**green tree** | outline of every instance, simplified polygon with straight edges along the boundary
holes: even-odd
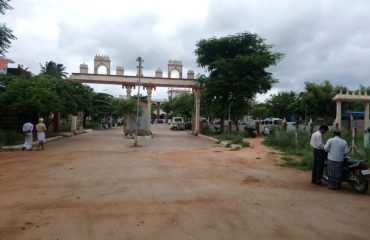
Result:
[[[245,106],[250,103],[257,93],[266,93],[277,80],[273,78],[271,73],[267,71],[267,68],[277,63],[281,58],[283,54],[271,51],[272,45],[265,44],[265,40],[255,34],[246,32],[219,38],[203,39],[197,42],[195,51],[198,65],[206,69],[209,73],[209,77],[199,76],[197,79],[202,88],[204,101],[207,105],[213,107],[212,112],[222,120],[228,115],[229,107],[234,119],[236,115],[245,110]],[[223,129],[223,121],[221,121],[221,132]]]
[[[270,104],[264,103],[258,103],[260,104],[255,104],[251,109],[250,111],[250,115],[254,117],[252,118],[264,119],[272,115],[270,113],[271,106],[268,105]]]
[[[54,80],[55,90],[60,97],[62,102],[62,106],[61,113],[64,114],[72,114],[76,115],[80,111],[87,113],[91,112],[92,105],[93,89],[88,86],[82,84],[82,83],[75,81],[64,81]]]
[[[298,94],[292,91],[288,91],[290,92],[280,92],[277,94],[272,94],[270,98],[266,100],[266,103],[269,104],[270,109],[270,113],[272,117],[286,118],[289,122],[290,116],[296,114],[296,109],[294,103],[297,103]]]
[[[190,119],[194,108],[194,95],[190,93],[184,93],[180,95],[173,98],[169,101],[171,105],[171,109],[174,116],[179,116],[183,117],[187,119]]]
[[[168,122],[168,118],[171,113],[172,109],[171,102],[169,101],[163,101],[165,102],[161,104],[161,108],[163,112],[164,111],[166,114],[166,119]]]
[[[302,106],[301,107],[307,114],[310,117],[314,120],[316,120],[319,118],[323,118],[326,123],[331,123],[335,115],[336,108],[335,104],[331,99],[338,93],[338,88],[335,88],[328,80],[323,83],[319,84],[311,82],[305,82],[305,91],[301,94],[301,102]]]
[[[137,104],[137,100],[133,98],[129,98],[131,99],[119,99],[118,101],[117,110],[117,114],[120,116],[129,116],[133,118],[137,117],[136,116]],[[141,112],[139,108],[139,115],[141,115]]]
[[[22,78],[18,78],[13,78],[7,85],[6,91],[0,94],[0,106],[2,110],[2,114],[5,113],[9,116],[16,116],[21,118],[25,115],[33,116],[33,118],[44,116],[48,116],[52,112],[59,111],[62,107],[59,95],[54,91],[54,85],[49,79],[37,77]]]
[[[8,48],[10,48],[11,40],[15,40],[16,38],[13,34],[12,30],[11,29],[7,27],[5,23],[0,23],[0,55],[4,55],[7,51]],[[4,15],[6,10],[9,10],[13,8],[7,3],[11,0],[0,0],[0,14],[3,15]]]
[[[111,95],[104,93],[94,93],[92,97],[92,108],[90,114],[90,115],[94,120],[98,121],[105,117],[111,116],[116,109],[114,103],[114,97]]]
[[[67,72],[64,70],[66,69],[63,65],[63,64],[56,63],[52,61],[50,61],[45,63],[45,67],[40,64],[41,70],[40,75],[42,76],[46,76],[53,77],[57,79],[66,79],[67,77]]]

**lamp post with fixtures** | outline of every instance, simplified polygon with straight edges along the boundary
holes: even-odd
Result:
[[[142,69],[142,62],[144,62],[144,60],[140,57],[139,57],[135,60],[137,61],[139,65],[138,66],[138,81],[137,86],[138,84],[137,101],[136,118],[136,127],[135,131],[136,133],[135,135],[134,146],[138,146],[139,145],[138,140],[138,132],[139,116],[140,92],[140,84]]]

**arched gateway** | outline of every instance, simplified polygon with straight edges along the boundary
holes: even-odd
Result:
[[[334,124],[335,128],[340,130],[341,128],[341,121],[342,117],[341,110],[341,106],[342,102],[359,102],[364,103],[365,106],[364,111],[364,130],[367,130],[368,127],[370,127],[369,113],[370,101],[370,96],[367,95],[367,91],[365,90],[363,95],[360,89],[356,95],[356,91],[352,91],[351,95],[348,90],[346,94],[343,94],[341,89],[340,93],[335,96],[334,96],[332,100],[336,102],[336,118]]]
[[[189,78],[182,78],[182,65],[181,61],[175,60],[170,60],[168,64],[168,71],[169,75],[167,78],[163,77],[161,68],[157,68],[155,72],[155,77],[146,77],[141,74],[140,79],[140,84],[147,92],[147,110],[148,114],[147,119],[148,126],[147,126],[149,133],[151,130],[151,124],[150,117],[151,119],[152,94],[152,90],[154,90],[158,87],[181,88],[192,88],[195,94],[195,122],[194,135],[198,135],[200,131],[199,127],[200,117],[200,88],[194,79],[194,72],[191,70],[188,71],[187,76]],[[80,64],[80,73],[72,73],[69,78],[71,80],[78,81],[82,83],[109,84],[120,85],[127,90],[127,96],[131,96],[132,89],[139,84],[138,79],[140,68],[135,76],[124,75],[124,71],[122,66],[117,66],[116,75],[110,75],[110,60],[109,56],[100,56],[96,55],[94,63],[94,74],[88,73],[88,65],[84,64]],[[107,69],[107,74],[97,74],[97,68],[103,64]],[[179,78],[173,79],[170,74],[173,70],[177,70],[179,73]]]

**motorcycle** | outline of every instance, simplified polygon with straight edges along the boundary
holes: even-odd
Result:
[[[257,132],[255,128],[250,126],[247,126],[243,129],[249,134],[247,135],[253,138],[255,138],[257,136]]]
[[[368,163],[363,160],[352,160],[352,162],[349,158],[345,158],[344,163],[343,161],[342,180],[340,181],[349,183],[354,191],[363,194],[367,192],[370,179],[370,171],[368,168]],[[327,163],[326,161],[324,167],[323,180],[328,181]]]

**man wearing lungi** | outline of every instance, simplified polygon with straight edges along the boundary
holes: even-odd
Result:
[[[45,134],[45,133],[47,129],[44,123],[43,124],[44,119],[40,117],[39,122],[36,126],[37,135],[38,143],[37,150],[38,152],[41,145],[42,150],[44,150]]]
[[[328,172],[329,184],[328,188],[330,189],[337,190],[341,188],[341,183],[343,163],[345,155],[348,154],[349,149],[348,148],[347,142],[340,137],[341,136],[341,132],[336,130],[335,132],[334,130],[334,137],[329,139],[325,145],[324,149],[328,152],[328,163],[327,168]]]

